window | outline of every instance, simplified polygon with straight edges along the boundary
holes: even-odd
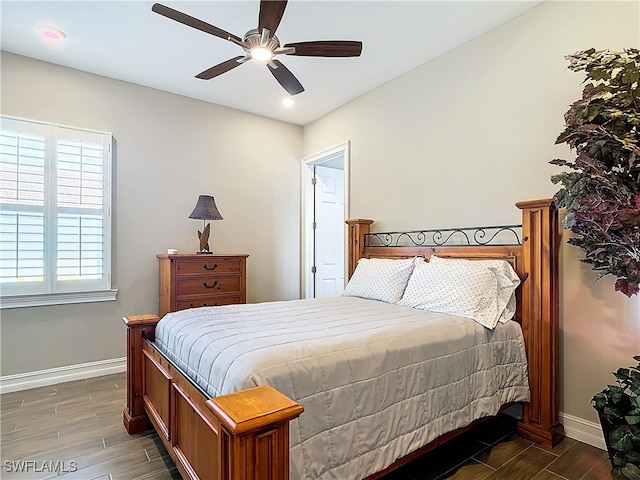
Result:
[[[0,116],[0,287],[2,308],[93,301],[115,300],[116,291],[111,289],[110,253],[111,249],[111,134],[5,116]]]

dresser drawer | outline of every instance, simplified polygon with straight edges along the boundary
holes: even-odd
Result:
[[[227,293],[241,292],[241,276],[227,277],[222,277],[214,276],[210,277],[202,276],[195,278],[184,277],[176,280],[176,296],[179,297],[191,295],[211,295]]]
[[[241,254],[231,254],[225,255],[211,254],[207,255],[189,254],[158,254],[159,266],[159,305],[158,310],[161,317],[170,312],[196,307],[235,304],[242,304],[246,302],[246,260],[249,255]]]
[[[235,259],[211,259],[203,258],[202,260],[194,261],[187,261],[181,260],[176,262],[176,275],[192,275],[196,274],[201,275],[214,274],[241,273],[241,264],[239,260]]]
[[[233,304],[239,304],[243,303],[240,295],[232,295],[228,296],[220,296],[188,300],[178,300],[176,303],[176,310],[180,310],[197,307],[215,306],[219,306]]]

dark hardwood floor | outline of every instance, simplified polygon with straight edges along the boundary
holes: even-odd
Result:
[[[155,432],[128,436],[121,422],[125,399],[126,378],[123,373],[1,395],[0,478],[5,479],[117,480],[168,480],[181,478]],[[605,452],[571,439],[565,439],[553,449],[540,447],[515,435],[515,420],[508,416],[500,416],[386,476],[384,480],[498,480],[610,480],[610,467]]]

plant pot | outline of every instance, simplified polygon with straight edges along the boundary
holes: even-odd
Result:
[[[629,480],[629,478],[636,478],[638,474],[633,474],[630,476],[624,474],[624,468],[620,467],[616,468],[613,460],[615,453],[610,444],[610,434],[616,427],[602,412],[597,409],[604,437],[611,466],[611,476],[613,480]]]
[[[610,433],[615,427],[601,411],[596,409],[599,417],[601,426],[603,433],[608,455],[612,468],[614,467],[613,461],[614,453],[611,448],[610,441]]]

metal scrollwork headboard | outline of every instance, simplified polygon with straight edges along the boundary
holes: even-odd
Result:
[[[481,246],[492,245],[496,246],[513,245],[522,245],[521,238],[518,232],[522,230],[522,225],[500,225],[498,226],[469,227],[442,229],[418,230],[403,232],[382,232],[368,233],[364,235],[365,246],[370,247],[427,246],[437,247],[446,245],[465,246]]]

